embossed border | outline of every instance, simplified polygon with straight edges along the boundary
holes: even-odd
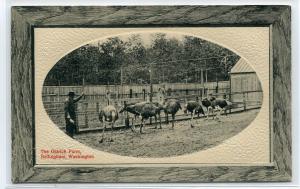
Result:
[[[12,183],[64,183],[68,182],[77,183],[107,182],[109,183],[150,182],[154,183],[165,182],[195,183],[200,182],[262,182],[271,181],[275,182],[292,181],[291,109],[291,6],[280,6],[270,5],[268,6],[109,6],[105,7],[95,6],[44,6],[34,6],[12,7],[11,12],[12,17],[11,26],[11,78],[12,152]],[[54,168],[36,167],[33,154],[34,148],[34,125],[33,54],[33,27],[158,27],[160,26],[200,26],[270,26],[271,46],[270,56],[272,63],[272,84],[271,105],[273,114],[272,127],[272,136],[273,166],[226,166],[192,167],[119,167],[110,168],[83,167],[58,167]]]

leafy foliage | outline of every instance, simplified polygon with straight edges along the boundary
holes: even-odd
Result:
[[[130,35],[126,40],[116,37],[110,38],[102,43],[85,45],[75,50],[64,57],[51,69],[46,78],[44,85],[81,85],[84,79],[86,84],[119,84],[122,82],[124,84],[136,83],[145,84],[150,83],[150,77],[152,83],[169,82],[201,82],[201,76],[204,80],[207,71],[207,81],[228,80],[228,73],[235,63],[239,60],[239,56],[229,50],[199,38],[189,36],[185,36],[181,39],[170,37],[163,33],[157,33],[152,35],[151,42],[149,45],[145,44],[141,35],[137,34]]]

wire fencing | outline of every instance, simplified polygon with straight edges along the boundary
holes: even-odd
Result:
[[[215,83],[203,88],[200,84],[186,85],[178,85],[175,87],[170,85],[166,85],[165,96],[167,98],[175,98],[179,100],[182,107],[189,100],[196,100],[196,96],[201,99],[212,95],[218,98],[226,99],[234,103],[229,113],[244,111],[255,108],[260,108],[262,101],[262,91],[248,91],[231,93],[228,83],[224,82],[220,84]],[[88,89],[84,89],[88,92],[83,99],[76,104],[77,126],[79,131],[86,131],[102,129],[103,125],[99,122],[98,114],[101,109],[107,105],[107,94],[104,93],[109,88],[104,86],[102,89],[96,87]],[[80,87],[71,86],[67,87],[54,86],[44,89],[43,100],[44,107],[50,118],[59,128],[64,129],[65,127],[64,108],[64,104],[68,91],[75,91],[78,95],[83,89]],[[151,94],[154,102],[158,101],[159,94],[158,90],[160,86],[155,86],[152,94],[143,89],[148,88],[132,86],[130,91],[130,86],[125,86],[129,88],[124,90],[128,93],[121,93],[111,87],[109,96],[110,104],[115,106],[117,110],[120,110],[125,103],[135,103],[145,101],[149,101]],[[125,112],[119,115],[119,118],[116,123],[116,127],[123,127],[125,124],[126,118],[131,115]],[[184,120],[189,118],[181,109],[176,115],[176,120]],[[166,120],[164,113],[162,113],[162,123]],[[102,91],[97,94],[97,90],[101,90]]]

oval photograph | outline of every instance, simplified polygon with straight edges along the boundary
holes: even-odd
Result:
[[[248,62],[230,50],[218,45],[200,38],[176,33],[135,33],[98,40],[82,46],[74,50],[59,60],[49,72],[44,80],[42,96],[44,107],[50,119],[68,136],[94,149],[124,156],[157,158],[183,155],[211,148],[238,134],[244,129],[255,119],[261,108],[263,95],[261,84],[255,71]]]

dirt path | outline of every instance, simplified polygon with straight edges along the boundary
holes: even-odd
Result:
[[[194,128],[190,128],[190,121],[181,121],[177,122],[173,131],[171,128],[171,124],[168,125],[162,124],[163,129],[153,129],[153,126],[144,126],[144,134],[139,134],[139,132],[133,133],[129,130],[114,131],[113,136],[113,142],[106,141],[102,143],[98,143],[101,138],[101,132],[81,134],[76,136],[75,139],[82,143],[99,150],[126,156],[143,157],[162,157],[175,156],[193,152],[209,148],[217,145],[221,143],[225,140],[237,134],[249,125],[255,118],[259,110],[253,110],[242,113],[232,114],[220,117],[221,122],[211,119],[207,120],[203,119],[194,120]],[[105,133],[107,137],[111,137],[111,132],[109,131]]]

